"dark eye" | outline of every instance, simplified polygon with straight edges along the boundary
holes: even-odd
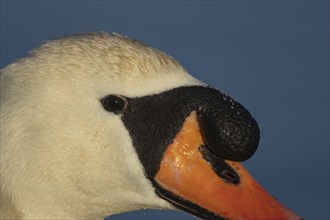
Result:
[[[106,111],[116,113],[114,114],[118,114],[121,113],[125,108],[126,110],[127,104],[128,106],[127,101],[124,97],[113,95],[109,95],[105,97],[101,100],[101,102],[103,107]]]

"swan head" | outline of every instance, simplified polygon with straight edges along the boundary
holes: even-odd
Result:
[[[33,51],[29,57],[21,59],[1,70],[1,215],[22,218],[102,218],[109,215],[144,208],[174,209],[179,208],[206,219],[251,218],[274,216],[290,219],[297,218],[260,187],[238,162],[250,158],[256,150],[259,142],[259,129],[255,120],[245,108],[228,96],[206,85],[193,77],[173,58],[158,50],[119,34],[97,33],[87,33],[74,35],[48,42]]]

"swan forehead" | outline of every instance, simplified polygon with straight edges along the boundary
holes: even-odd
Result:
[[[118,34],[98,33],[86,33],[82,34],[73,35],[49,42],[32,51],[30,57],[22,60],[19,64],[24,68],[26,75],[33,75],[34,83],[39,80],[44,85],[49,84],[48,86],[60,88],[61,86],[67,87],[68,82],[73,87],[80,88],[87,92],[96,94],[98,96],[114,93],[130,96],[142,96],[160,92],[166,90],[180,86],[202,84],[198,80],[192,77],[176,60],[157,49],[148,46],[140,42]],[[33,65],[28,64],[33,61]],[[16,64],[15,68],[20,65]]]

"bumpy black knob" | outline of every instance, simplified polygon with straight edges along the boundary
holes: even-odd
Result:
[[[229,97],[214,89],[208,91],[208,100],[202,103],[197,112],[202,135],[207,146],[211,152],[224,159],[235,161],[243,161],[249,159],[256,151],[259,143],[260,133],[258,125],[254,118],[251,115],[243,106]]]

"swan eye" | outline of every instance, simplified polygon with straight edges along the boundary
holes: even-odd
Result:
[[[114,114],[118,114],[120,113],[124,110],[126,109],[128,104],[126,99],[123,97],[115,95],[109,95],[105,97],[101,100],[101,102],[103,107],[106,111],[116,113]]]

